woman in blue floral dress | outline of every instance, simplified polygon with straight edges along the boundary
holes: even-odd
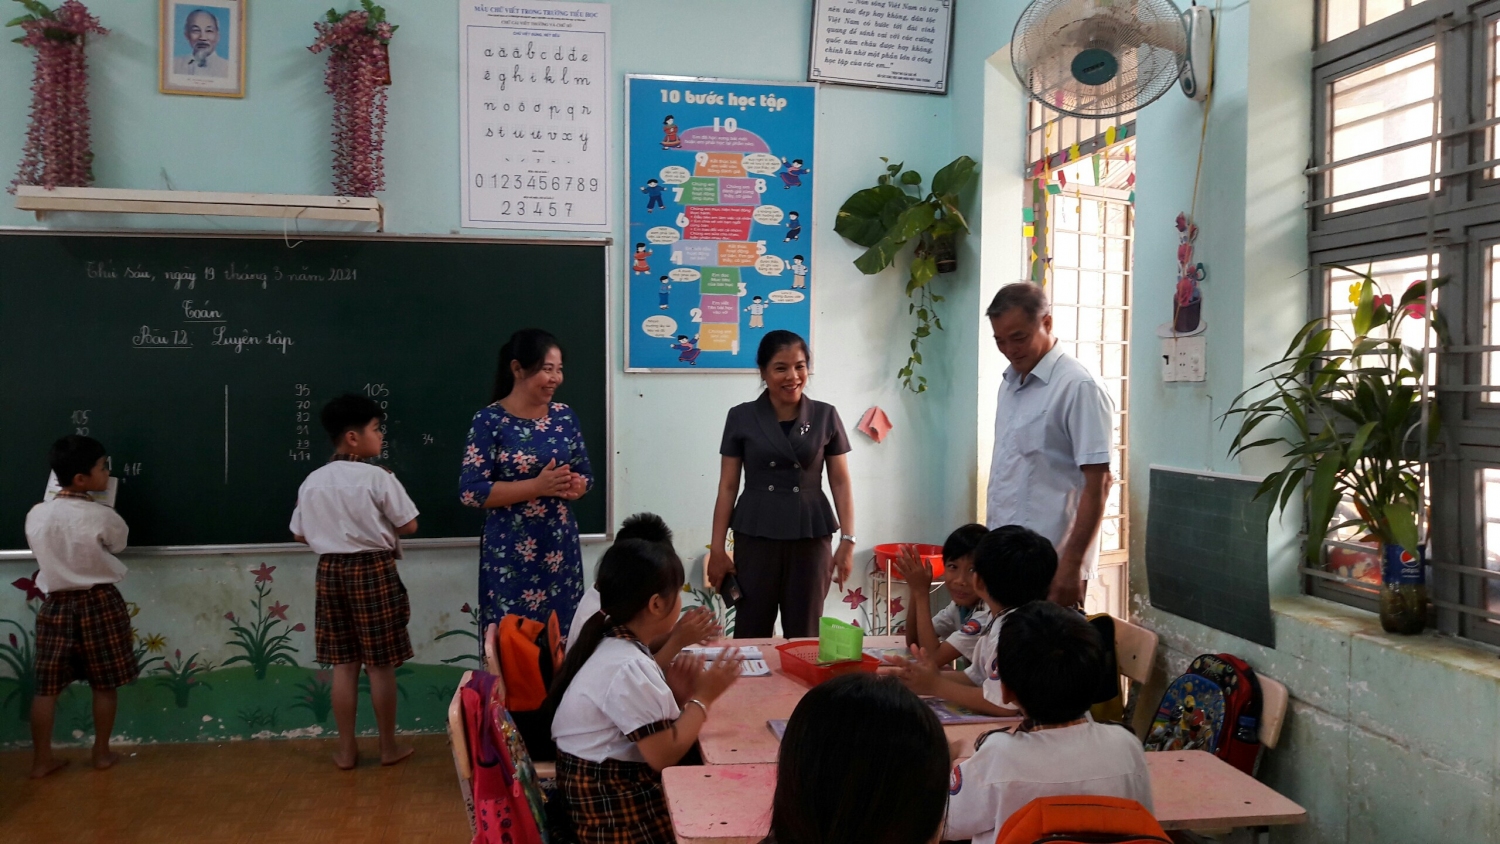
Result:
[[[554,610],[564,625],[572,617],[584,590],[578,523],[569,504],[592,488],[593,475],[577,418],[568,406],[552,400],[563,379],[562,350],[553,336],[538,329],[525,329],[515,333],[500,351],[493,402],[474,416],[462,465],[460,498],[464,505],[489,509],[481,541],[478,602],[481,627],[512,613],[545,622]]]

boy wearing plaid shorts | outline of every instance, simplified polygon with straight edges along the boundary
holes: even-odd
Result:
[[[382,454],[384,412],[377,403],[364,396],[346,394],[327,403],[320,418],[336,449],[329,463],[311,473],[301,485],[290,528],[297,541],[307,543],[319,556],[316,578],[315,629],[316,661],[334,666],[332,702],[341,744],[333,760],[345,771],[357,766],[356,715],[359,673],[362,665],[370,679],[371,697],[380,737],[381,764],[394,765],[411,755],[413,749],[396,745],[395,734],[397,691],[394,669],[414,655],[407,628],[410,617],[408,595],[394,564],[399,555],[399,537],[416,532],[418,510],[390,470],[363,461]]]
[[[118,702],[117,687],[133,682],[139,674],[128,609],[115,584],[124,578],[127,570],[114,555],[126,547],[129,527],[113,509],[93,500],[88,493],[108,489],[109,475],[104,445],[88,437],[73,435],[55,441],[49,452],[49,463],[62,489],[54,499],[35,505],[26,516],[25,531],[28,543],[38,562],[37,587],[47,595],[36,619],[36,692],[30,712],[34,759],[30,777],[42,778],[67,764],[52,755],[51,742],[58,695],[75,680],[85,680],[91,685],[95,739],[91,757],[96,769],[109,769],[119,758],[108,748]]]

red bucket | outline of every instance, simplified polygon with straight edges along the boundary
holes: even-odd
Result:
[[[901,579],[899,569],[895,565],[905,547],[912,547],[923,561],[931,567],[934,580],[940,578],[944,571],[944,562],[941,546],[925,544],[901,543],[892,543],[874,546],[876,566],[881,572],[889,572],[895,579]]]

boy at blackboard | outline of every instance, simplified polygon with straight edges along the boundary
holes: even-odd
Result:
[[[379,732],[381,764],[394,765],[411,755],[413,749],[397,745],[395,738],[397,694],[395,669],[414,655],[407,627],[411,615],[407,593],[396,569],[400,537],[416,532],[418,510],[390,469],[362,462],[381,454],[384,413],[378,404],[364,396],[347,394],[330,401],[321,412],[322,423],[336,449],[329,463],[311,473],[301,485],[290,528],[297,541],[306,543],[320,556],[316,575],[315,638],[316,661],[334,666],[332,701],[341,745],[333,760],[343,771],[353,769],[359,760],[355,732],[359,672],[363,665],[370,679],[371,698]]]
[[[116,586],[127,570],[114,555],[125,548],[129,531],[125,522],[112,508],[94,501],[88,493],[108,489],[109,473],[104,445],[89,437],[73,435],[55,441],[49,452],[49,463],[61,487],[55,499],[35,505],[27,515],[24,533],[40,567],[35,586],[46,595],[36,618],[35,694],[31,714],[34,761],[30,777],[42,778],[67,764],[52,756],[51,741],[58,695],[75,680],[86,680],[92,688],[95,735],[92,758],[95,769],[109,769],[118,759],[108,746],[116,713],[118,687],[134,681],[139,673],[128,609]]]

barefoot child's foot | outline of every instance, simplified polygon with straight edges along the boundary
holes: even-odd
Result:
[[[93,765],[96,770],[106,770],[114,766],[119,760],[118,754],[106,750],[101,753],[97,750],[92,753]]]
[[[358,765],[358,751],[352,752],[339,751],[333,755],[333,760],[338,768],[345,771],[352,770]]]
[[[35,779],[40,779],[61,769],[69,764],[68,760],[52,759],[46,762],[34,764],[30,774],[30,778]]]
[[[381,765],[388,766],[398,764],[411,756],[414,752],[414,748],[410,747],[398,747],[389,752],[382,752]]]

